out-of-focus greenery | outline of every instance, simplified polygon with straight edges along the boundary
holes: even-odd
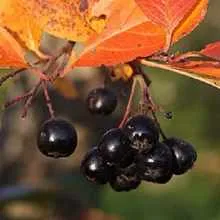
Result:
[[[199,220],[220,220],[220,134],[220,91],[202,83],[173,73],[149,68],[144,68],[152,81],[151,92],[156,103],[163,107],[165,111],[172,111],[174,116],[172,120],[165,119],[162,113],[158,115],[162,128],[168,136],[177,136],[187,140],[196,147],[198,154],[198,160],[193,170],[182,176],[174,177],[167,185],[160,185],[144,183],[135,191],[124,193],[115,193],[109,186],[99,187],[88,183],[79,173],[79,161],[84,154],[86,149],[95,143],[103,132],[117,123],[119,118],[117,114],[108,118],[93,117],[87,114],[82,103],[78,99],[72,103],[62,98],[56,92],[52,97],[58,112],[74,121],[77,125],[78,131],[83,133],[80,144],[79,149],[71,158],[59,162],[45,158],[37,152],[35,142],[31,139],[35,138],[36,132],[28,133],[24,132],[17,136],[18,130],[9,130],[6,136],[26,137],[22,142],[17,138],[16,142],[10,141],[4,144],[4,148],[0,149],[5,155],[10,153],[12,159],[6,162],[0,160],[0,185],[2,189],[0,194],[5,196],[4,202],[0,197],[0,209],[3,213],[10,214],[12,209],[6,209],[7,205],[14,204],[19,201],[27,201],[35,207],[42,206],[41,209],[32,209],[28,207],[21,209],[26,214],[25,209],[42,215],[36,215],[34,219],[49,219],[41,216],[54,216],[58,215],[66,216],[59,219],[84,219],[67,213],[76,206],[79,210],[95,207],[109,214],[116,215],[126,220]],[[184,51],[201,49],[206,44],[220,39],[220,17],[219,13],[220,5],[219,0],[211,0],[208,14],[204,22],[190,35],[176,45],[174,50]],[[33,129],[37,128],[40,123],[48,117],[46,109],[41,100],[36,104],[37,119]],[[58,185],[61,191],[56,190],[36,191],[35,187],[39,185],[54,188]],[[10,91],[9,87],[1,87],[0,104],[5,98],[6,90]],[[18,120],[18,113],[10,125],[20,127],[23,122]],[[30,157],[34,155],[36,162],[31,168],[36,175],[31,174],[27,168],[33,161]],[[79,81],[77,85],[81,90],[87,90],[88,85]],[[91,82],[89,86],[94,88],[100,80],[89,79]],[[45,210],[45,201],[49,205],[49,215]],[[17,143],[11,151],[7,150],[13,145],[10,143]],[[21,157],[22,153],[29,151],[29,155]],[[23,182],[28,188],[19,188],[17,184],[24,186]],[[54,213],[58,208],[63,208],[59,213]],[[3,188],[10,185],[14,186],[11,188]],[[17,149],[20,144],[23,148]],[[4,117],[10,119],[10,115]],[[18,170],[27,171],[23,173]],[[19,218],[25,220],[24,216]],[[17,108],[13,111],[18,112]],[[95,219],[95,217],[87,220]]]

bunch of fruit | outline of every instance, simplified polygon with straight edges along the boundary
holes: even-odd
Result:
[[[181,139],[172,137],[170,138],[163,137],[164,140],[160,142],[160,130],[158,124],[154,119],[147,115],[138,113],[127,119],[122,127],[110,129],[101,138],[98,144],[89,151],[85,156],[81,164],[81,170],[84,176],[90,181],[94,183],[101,184],[109,183],[112,188],[116,191],[128,191],[136,188],[140,185],[141,181],[147,181],[162,184],[166,183],[175,175],[181,175],[191,169],[197,157],[194,147],[189,143]],[[71,155],[75,150],[77,143],[77,136],[74,127],[68,122],[62,119],[53,118],[44,123],[38,135],[38,146],[41,152],[47,156],[58,158],[59,157],[65,157]],[[117,103],[117,98],[111,90],[104,88],[99,88],[91,91],[88,96],[87,101],[88,110],[93,114],[99,114],[106,115],[110,114],[115,110]]]

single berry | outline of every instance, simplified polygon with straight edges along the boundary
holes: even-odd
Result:
[[[83,174],[89,181],[100,184],[106,184],[110,178],[111,174],[111,167],[108,166],[105,162],[97,148],[98,147],[94,147],[93,149],[88,152],[81,163],[81,170]]]
[[[87,98],[87,106],[89,111],[93,114],[98,114],[107,115],[112,113],[115,109],[117,105],[117,99],[114,93],[110,90],[106,88],[99,88],[92,90],[89,94]]]
[[[197,154],[193,146],[189,143],[181,139],[172,137],[174,138],[169,138],[164,141],[165,144],[169,146],[172,151],[173,155],[173,173],[177,175],[183,174],[184,173],[190,169],[191,169],[193,165],[197,158]]]
[[[129,164],[133,158],[132,159],[133,150],[130,146],[130,141],[129,139],[120,128],[113,128],[105,133],[102,137],[98,145],[98,149],[100,150],[102,156],[109,164],[113,165],[122,163],[125,164]]]
[[[152,144],[154,144],[158,141],[159,137],[159,132],[157,126],[156,126],[154,121],[149,117],[144,115],[136,115],[138,116],[131,117],[126,123],[123,129],[125,133],[130,139],[132,142],[132,147],[138,150],[149,150],[152,148]]]
[[[63,119],[55,118],[54,119],[50,119],[44,122],[38,134],[37,143],[39,150],[45,155],[51,157],[57,158],[70,156],[74,151],[77,145],[77,134],[75,129],[70,122],[67,121]]]
[[[159,183],[166,183],[171,179],[172,175],[172,153],[169,147],[162,143],[157,143],[151,151],[144,152],[139,156],[138,161],[138,168],[139,174],[141,179],[152,182]]]
[[[115,170],[114,174],[110,180],[111,181],[109,181],[112,188],[113,189],[118,192],[127,191],[129,191],[135,189],[140,185],[141,181],[141,180],[137,174],[137,167],[134,163],[129,166],[125,168],[118,168],[120,169],[115,168]]]

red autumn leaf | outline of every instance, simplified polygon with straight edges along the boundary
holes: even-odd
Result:
[[[3,68],[23,68],[28,66],[28,65],[25,60],[24,56],[24,52],[23,50],[17,42],[8,31],[1,27],[0,28],[0,67]]]
[[[102,43],[102,42],[94,49],[94,43],[91,44],[91,47],[86,48],[82,55],[81,53],[80,59],[78,59],[77,55],[73,57],[78,61],[73,65],[80,66],[98,66],[104,64],[110,65],[114,65],[118,63],[123,63],[130,60],[135,58],[138,56],[142,57],[150,55],[155,52],[163,48],[165,42],[164,33],[162,29],[155,25],[150,22],[146,22],[142,24],[129,30],[110,38],[106,40]],[[146,33],[146,29],[148,30]]]
[[[169,45],[175,40],[175,36],[173,39],[173,34],[178,27],[183,25],[183,23],[187,21],[188,23],[186,30],[182,31],[182,36],[192,31],[193,28],[198,25],[203,18],[205,14],[208,2],[207,0],[189,0],[191,1],[185,0],[135,0],[142,9],[144,13],[152,22],[161,26],[166,30],[167,36],[167,49],[169,49]],[[187,20],[193,15],[193,19],[188,22]]]
[[[84,47],[81,51],[74,50],[66,70],[65,72],[67,72],[75,66],[100,66],[101,64],[112,65],[120,63],[126,62],[140,56],[147,56],[163,48],[165,41],[165,33],[161,28],[149,21],[137,5],[134,0],[123,0],[119,1],[114,1],[111,8],[112,8],[111,13],[104,30],[101,34],[92,36],[85,44]]]
[[[215,59],[220,60],[220,41],[218,41],[207,45],[202,51],[201,49],[201,54]]]
[[[159,23],[158,24],[154,23],[142,13],[133,0],[121,1],[117,3],[112,12],[112,16],[110,16],[105,29],[100,35],[93,36],[79,51],[74,50],[66,70],[65,73],[75,66],[100,66],[101,64],[110,65],[114,65],[116,64],[130,61],[138,57],[145,57],[149,56],[166,48],[167,44],[166,40],[167,40],[169,33],[167,33],[167,27],[165,27]],[[172,22],[173,26],[172,27],[173,42],[176,41],[182,37],[187,33],[191,32],[200,22],[203,18],[205,14],[207,6],[207,0],[195,0],[193,5],[189,4],[179,16],[178,22]],[[176,0],[175,6],[179,2],[183,3],[183,0]],[[161,13],[166,13],[165,8],[161,8]],[[188,1],[184,0],[186,4]],[[161,15],[157,18],[160,19]]]
[[[213,86],[219,88],[220,88],[220,53],[220,42],[216,42],[206,46],[203,50],[196,52],[190,52],[173,57],[173,58],[165,63],[158,63],[155,61],[142,60],[141,62],[147,66],[156,67],[163,69],[169,70],[177,73],[183,75],[193,78]]]

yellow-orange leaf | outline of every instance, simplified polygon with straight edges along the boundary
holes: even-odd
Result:
[[[1,0],[0,3],[0,26],[5,27],[12,32],[15,38],[21,43],[28,48],[40,54],[39,50],[40,38],[41,38],[42,30],[37,24],[32,15],[27,9],[26,6],[27,6],[25,1],[23,0]]]
[[[104,10],[101,14],[97,9],[100,5],[105,8],[108,4],[107,3],[114,0],[90,0],[89,2],[86,0],[71,0],[67,1],[55,0],[45,0],[41,1],[31,0],[0,0],[0,26],[7,27],[7,29],[11,31],[17,39],[30,49],[40,54],[39,48],[42,32],[45,31],[55,36],[74,41],[85,41],[91,34],[101,32],[105,25],[106,16]]]
[[[23,68],[28,66],[25,60],[24,56],[24,52],[23,50],[17,42],[12,36],[12,35],[5,30],[5,29],[0,27],[0,67],[3,68]]]

